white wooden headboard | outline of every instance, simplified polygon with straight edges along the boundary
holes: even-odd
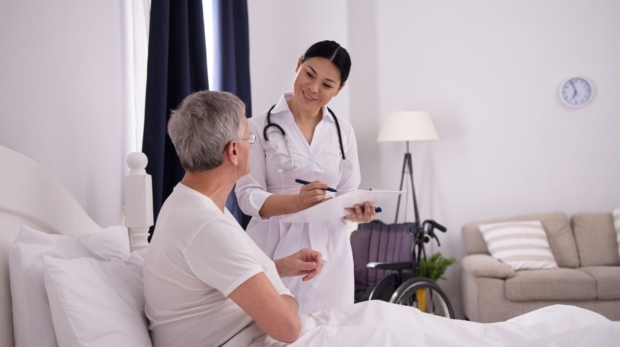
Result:
[[[11,245],[24,224],[49,233],[69,235],[76,233],[101,229],[86,213],[64,186],[41,167],[25,156],[0,146],[0,346],[14,346],[11,296],[10,290],[8,256]],[[132,250],[144,255],[148,246],[148,229],[153,223],[151,176],[144,171],[148,160],[143,153],[131,153],[127,161],[131,170],[125,181],[125,204],[121,218],[129,229],[129,237]]]

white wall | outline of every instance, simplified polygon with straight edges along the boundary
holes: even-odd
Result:
[[[28,156],[58,178],[96,222],[103,226],[118,224],[121,199],[121,185],[124,169],[126,129],[122,126],[127,102],[124,98],[125,79],[123,69],[121,1],[92,1],[70,0],[58,1],[6,0],[0,2],[0,95],[0,144]]]
[[[481,219],[560,210],[568,214],[581,211],[608,211],[620,205],[620,163],[617,159],[620,152],[620,99],[616,96],[620,89],[620,3],[615,1],[559,0],[537,1],[411,1],[343,0],[317,4],[283,1],[250,2],[252,90],[257,110],[265,109],[293,79],[291,63],[307,43],[318,40],[317,34],[339,36],[346,32],[343,44],[352,55],[353,67],[348,85],[349,117],[357,133],[362,171],[362,187],[398,188],[405,144],[376,144],[376,138],[385,113],[398,110],[425,110],[430,111],[440,138],[437,142],[411,143],[420,218],[432,218],[448,227],[448,233],[441,236],[443,254],[461,259],[465,254],[460,233],[463,224]],[[591,78],[597,91],[594,100],[583,109],[569,109],[558,98],[559,85],[567,78],[579,75]],[[447,282],[439,281],[460,313],[460,266],[449,269]],[[381,220],[393,222],[396,202],[384,206]]]

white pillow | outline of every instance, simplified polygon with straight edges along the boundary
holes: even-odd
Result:
[[[619,253],[620,255],[620,208],[617,208],[613,210],[613,215],[614,225],[617,235],[617,244]]]
[[[511,222],[491,224],[480,224],[479,227],[487,244],[489,251],[493,257],[505,263],[510,266],[515,270],[534,269],[553,269],[558,267],[549,245],[546,233],[540,221],[523,221],[521,222]]]
[[[43,255],[50,255],[58,258],[69,259],[81,257],[91,257],[102,260],[123,259],[129,255],[129,244],[127,228],[122,226],[116,226],[92,232],[75,234],[70,236],[44,233],[24,225],[14,242],[9,252],[9,266],[15,341],[17,347],[53,347],[57,346],[47,294],[45,288],[43,270]]]
[[[135,347],[152,346],[148,329],[148,322],[144,314],[144,300],[142,276],[143,260],[137,253],[132,253],[126,260],[99,261],[92,258],[80,258],[67,260],[44,256],[45,272],[45,284],[49,300],[55,333],[59,346],[68,347],[103,347],[114,346]]]

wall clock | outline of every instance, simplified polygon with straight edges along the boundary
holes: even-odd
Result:
[[[565,81],[560,87],[560,97],[563,102],[570,107],[576,108],[584,106],[590,102],[593,96],[594,91],[593,90],[592,83],[584,77],[574,77]]]

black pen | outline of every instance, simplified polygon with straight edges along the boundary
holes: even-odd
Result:
[[[299,179],[295,179],[295,182],[301,184],[306,185],[312,183],[307,181]],[[323,189],[327,191],[336,193],[337,191],[336,189],[328,187],[329,188]]]

